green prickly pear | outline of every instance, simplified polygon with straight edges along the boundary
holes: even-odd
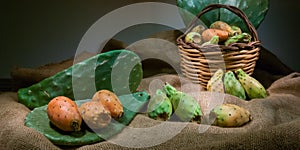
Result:
[[[224,73],[222,69],[218,69],[213,75],[210,79],[207,84],[207,90],[210,91],[215,92],[224,93],[224,85],[222,80]]]
[[[157,89],[155,94],[150,100],[147,108],[148,116],[151,118],[158,120],[162,120],[164,121],[169,119],[172,114],[172,105],[169,98],[166,95],[161,89]]]
[[[236,78],[233,72],[231,71],[227,71],[224,76],[224,80],[223,81],[225,89],[225,93],[236,96],[240,98],[245,100],[246,99],[246,95],[245,91],[243,87],[240,83]]]
[[[213,44],[218,44],[219,42],[219,36],[213,36],[209,41],[202,44],[202,46]]]
[[[226,40],[224,44],[227,46],[230,44],[238,42],[249,43],[251,40],[252,36],[250,34],[246,33],[241,33],[243,34],[239,34],[231,37]]]
[[[250,112],[246,109],[242,107],[232,104],[222,104],[218,106],[214,107],[210,114],[211,119],[215,119],[212,125],[214,125],[222,127],[237,127],[241,126],[250,121],[251,121],[251,117]]]
[[[179,91],[176,90],[175,87],[174,87],[167,83],[164,87],[164,89],[166,92],[168,97],[169,97],[176,115],[178,116],[180,120],[184,121],[188,121],[200,123],[203,115],[199,104],[198,103],[193,97],[183,92]]]
[[[245,90],[245,91],[247,95],[250,99],[259,98],[263,98],[267,97],[267,93],[263,85],[258,81],[257,80],[246,73],[241,69],[239,69],[235,71],[235,73],[238,79]]]
[[[202,41],[201,35],[199,33],[195,32],[189,32],[185,37],[185,42],[188,43],[193,43],[200,44]]]
[[[236,26],[231,26],[231,28],[233,31],[231,35],[233,36],[237,35],[242,34],[242,32],[240,28]]]

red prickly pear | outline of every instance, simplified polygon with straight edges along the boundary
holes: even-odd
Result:
[[[49,119],[51,123],[60,129],[64,131],[79,131],[81,128],[82,118],[80,114],[77,106],[76,103],[69,98],[64,96],[58,96],[54,98],[48,103],[47,110],[47,114]]]

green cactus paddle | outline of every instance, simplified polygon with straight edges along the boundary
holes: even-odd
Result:
[[[234,6],[242,10],[246,15],[255,28],[257,29],[261,23],[264,19],[266,14],[267,14],[269,7],[269,0],[214,0],[177,0],[177,6],[182,9],[179,9],[179,12],[183,20],[186,25],[189,25],[195,16],[199,13],[200,13],[203,8],[211,4],[218,4],[229,5]],[[247,28],[242,19],[237,16],[233,13],[225,9],[221,8],[222,9],[213,10],[205,14],[200,18],[203,23],[208,27],[214,22],[220,20],[229,23],[230,25],[234,25],[240,27],[243,31],[247,31]]]

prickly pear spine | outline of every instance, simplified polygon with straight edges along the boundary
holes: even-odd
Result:
[[[170,119],[173,110],[172,109],[172,105],[170,100],[166,95],[161,89],[157,89],[156,93],[155,94],[149,101],[149,103],[147,108],[148,116],[151,118],[159,120],[163,120],[164,121]]]
[[[225,89],[225,93],[236,96],[240,98],[245,100],[246,98],[246,94],[244,89],[240,83],[236,78],[233,72],[231,71],[227,71],[224,76],[224,81],[223,79]]]
[[[222,77],[223,79],[224,71],[222,69],[218,69],[213,75],[210,79],[207,84],[207,90],[210,91],[215,92],[224,93],[224,85],[222,79],[223,81]]]
[[[246,73],[241,69],[239,69],[235,71],[235,73],[238,79],[245,90],[247,95],[250,99],[259,98],[263,98],[267,97],[267,93],[263,85],[258,81],[257,80]]]

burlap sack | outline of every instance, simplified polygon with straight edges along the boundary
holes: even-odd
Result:
[[[61,147],[54,145],[45,137],[35,130],[24,126],[24,118],[31,111],[18,102],[16,93],[12,92],[0,93],[0,149],[106,149],[131,149],[135,148],[154,149],[299,149],[300,145],[300,113],[299,109],[300,103],[300,73],[294,72],[285,65],[274,55],[265,49],[261,49],[261,54],[259,59],[253,76],[260,81],[267,89],[269,96],[264,99],[256,99],[249,101],[244,101],[229,95],[225,95],[223,103],[232,103],[247,108],[251,113],[254,120],[242,127],[232,128],[223,128],[204,124],[186,123],[175,121],[161,122],[149,118],[143,113],[138,114],[126,128],[120,133],[108,141],[77,147]],[[209,103],[224,98],[220,95],[215,96],[210,93],[201,91],[198,86],[190,83],[187,79],[180,77],[172,72],[172,66],[165,66],[160,63],[153,65],[158,60],[153,60],[148,62],[143,62],[144,69],[147,74],[140,85],[139,90],[145,90],[151,93],[156,86],[164,82],[167,82],[179,89],[194,93],[203,110],[207,112]],[[144,52],[153,52],[153,48],[158,45],[156,40],[151,41],[147,40],[147,42],[136,43],[137,45],[132,45],[128,47],[140,54],[144,54]],[[151,38],[160,38],[174,43],[179,31],[172,31],[151,36]],[[63,69],[58,67],[56,63],[42,70],[46,75],[38,79],[30,79],[30,81],[36,82],[41,79],[51,75],[49,71],[54,70],[59,71]],[[19,78],[13,78],[19,81],[27,79],[24,74],[18,74],[21,72],[15,71]],[[64,68],[68,67],[74,63],[70,59],[69,62],[62,62]],[[163,47],[164,51],[172,51],[173,44],[167,44],[172,47]],[[34,73],[41,73],[41,70],[33,70]],[[156,74],[163,72],[167,74]],[[136,50],[144,50],[141,52]]]
[[[262,149],[299,149],[300,145],[300,113],[299,109],[300,103],[300,73],[293,73],[274,82],[268,89],[269,96],[264,99],[256,99],[249,101],[245,101],[229,95],[225,95],[224,103],[232,103],[247,108],[251,113],[254,120],[242,127],[232,128],[225,128],[201,124],[176,122],[177,121],[162,122],[151,119],[142,113],[137,115],[131,123],[118,135],[111,140],[107,141],[79,147],[59,147],[53,144],[41,134],[33,129],[24,126],[24,119],[26,115],[30,110],[23,105],[17,102],[16,92],[2,93],[0,96],[0,112],[1,116],[0,121],[0,144],[2,149],[65,149],[69,148],[80,149],[129,149],[133,148],[166,149]],[[143,79],[140,89],[144,89],[149,90],[151,82],[168,82],[177,88],[184,87],[193,87],[188,80],[182,80],[176,75],[157,75],[157,76]],[[205,105],[212,95],[208,92],[200,92],[198,100],[204,110],[206,105]],[[137,132],[133,129],[150,129],[150,131]],[[155,129],[159,125],[161,126]]]

